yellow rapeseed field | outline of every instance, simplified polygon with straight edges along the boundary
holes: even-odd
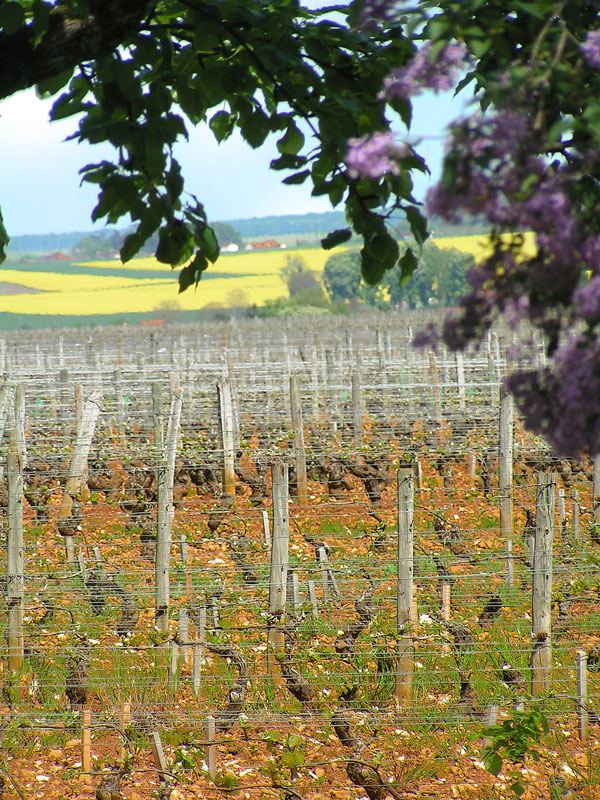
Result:
[[[486,235],[467,235],[469,236],[445,237],[435,238],[432,240],[435,245],[442,249],[455,249],[473,256],[476,260],[480,260],[491,254],[490,238]],[[524,239],[522,251],[525,256],[529,256],[534,255],[536,251],[535,242],[535,235],[530,232],[523,234]]]
[[[133,269],[161,273],[166,267],[152,258],[135,259],[124,265],[115,260],[81,262],[81,266],[121,270],[122,276],[69,274],[69,265],[63,263],[54,267],[49,262],[47,271],[39,272],[9,268],[0,270],[0,280],[39,290],[40,294],[0,294],[0,311],[23,315],[96,315],[103,314],[146,313],[166,309],[194,310],[214,306],[241,306],[255,304],[259,306],[286,295],[286,286],[280,275],[289,258],[301,257],[310,270],[321,272],[332,251],[309,249],[261,251],[222,255],[210,271],[227,277],[202,280],[196,290],[192,288],[179,296],[176,269],[171,280],[158,273],[156,278],[127,277]],[[489,253],[489,239],[484,236],[435,238],[433,243],[442,248],[454,248],[471,254],[478,260]],[[526,233],[525,252],[534,252],[534,236]]]

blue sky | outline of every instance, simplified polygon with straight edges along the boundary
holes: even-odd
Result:
[[[25,91],[0,103],[0,145],[3,155],[0,165],[0,205],[9,234],[42,233],[92,229],[90,215],[96,200],[95,187],[79,185],[79,169],[85,164],[110,156],[110,148],[85,146],[63,140],[75,129],[74,119],[49,124],[47,116],[52,102],[39,100],[32,91]],[[188,188],[202,200],[212,221],[268,215],[330,210],[327,199],[311,197],[308,185],[297,187],[282,186],[279,180],[286,175],[269,172],[268,163],[276,154],[272,141],[255,152],[237,136],[218,146],[208,128],[201,127],[190,131],[190,141],[179,146],[178,153]],[[461,114],[462,101],[452,100],[450,95],[437,96],[429,94],[416,99],[410,138],[425,137],[418,149],[429,163],[435,178],[438,173],[443,146],[441,138],[447,123]],[[416,189],[421,196],[425,189],[425,181]]]

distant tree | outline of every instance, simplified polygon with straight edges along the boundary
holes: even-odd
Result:
[[[418,268],[409,282],[403,282],[400,269],[396,267],[386,274],[384,282],[390,301],[395,304],[404,302],[412,309],[422,307],[448,307],[455,306],[468,289],[467,273],[474,265],[473,257],[454,249],[437,248],[434,244],[426,243],[422,250]]]
[[[288,256],[285,264],[281,271],[282,278],[286,282],[290,298],[296,302],[308,306],[324,306],[327,302],[320,280],[314,271],[309,270],[304,259],[297,256]]]
[[[330,255],[326,262],[323,273],[323,281],[331,299],[335,301],[349,301],[359,297],[361,278],[360,268],[361,258],[358,250],[346,250]]]
[[[225,246],[232,243],[238,245],[241,249],[243,246],[243,240],[241,235],[237,229],[231,224],[223,222],[210,223],[217,238],[217,240],[220,246]]]
[[[83,237],[76,243],[72,249],[72,254],[78,258],[90,260],[101,258],[111,257],[120,248],[122,237],[117,231],[107,233],[90,234]]]

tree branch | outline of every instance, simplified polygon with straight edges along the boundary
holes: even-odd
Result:
[[[51,12],[48,29],[37,45],[32,27],[28,24],[10,35],[0,33],[0,100],[75,67],[81,62],[97,59],[112,52],[130,36],[139,30],[148,11],[154,5],[148,0],[105,0],[91,4],[94,12],[85,17],[73,17],[61,6]]]

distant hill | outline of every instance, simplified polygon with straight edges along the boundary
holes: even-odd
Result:
[[[343,212],[333,211],[331,212],[284,215],[276,215],[246,219],[226,220],[244,237],[265,237],[292,234],[323,234],[340,227],[346,227],[347,223]]]
[[[266,216],[246,219],[236,219],[227,221],[244,239],[261,238],[274,238],[287,235],[310,236],[315,237],[348,225],[343,213],[339,211],[330,212]],[[12,253],[45,253],[57,251],[70,252],[84,237],[100,234],[108,236],[115,230],[106,228],[96,231],[22,235],[13,237],[10,242],[9,249]],[[485,222],[477,219],[467,220],[459,225],[453,225],[438,219],[432,219],[429,228],[439,236],[453,236],[483,233],[489,229]],[[408,227],[402,215],[396,212],[394,220],[398,234],[408,233]]]
[[[9,245],[9,250],[14,252],[25,253],[44,253],[58,251],[70,251],[82,238],[98,231],[74,232],[39,234],[29,234],[11,237]],[[110,229],[101,229],[104,231],[110,232]]]

